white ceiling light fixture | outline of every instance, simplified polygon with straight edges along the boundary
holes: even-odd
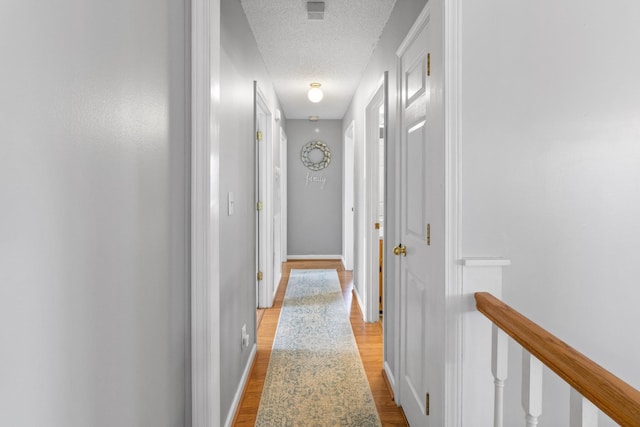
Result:
[[[321,84],[319,83],[311,83],[310,85],[311,89],[309,89],[308,94],[308,98],[311,102],[315,103],[319,103],[323,98],[323,93],[321,89],[320,90]]]

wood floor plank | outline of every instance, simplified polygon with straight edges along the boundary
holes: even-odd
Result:
[[[362,314],[358,305],[353,296],[353,285],[352,272],[345,271],[341,261],[337,260],[297,260],[285,262],[279,287],[275,297],[274,306],[263,311],[257,334],[257,355],[234,420],[233,426],[253,426],[255,422],[269,361],[278,321],[291,269],[337,269],[346,305],[351,308],[350,318],[355,337],[378,412],[383,426],[408,426],[403,410],[394,403],[382,373],[383,363],[383,338],[381,322],[366,324],[362,319]]]

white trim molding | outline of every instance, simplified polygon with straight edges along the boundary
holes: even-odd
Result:
[[[450,427],[461,427],[463,411],[462,393],[463,347],[463,326],[461,318],[462,268],[459,262],[461,251],[461,215],[462,195],[461,191],[462,101],[462,25],[461,12],[462,0],[443,0],[443,25],[444,65],[445,145],[445,262],[446,321],[445,332],[445,360],[452,362],[447,363],[445,373],[445,404],[444,425]]]
[[[344,256],[340,255],[288,255],[287,258],[289,260],[338,260],[342,261]]]
[[[193,0],[191,11],[191,126],[192,136],[191,159],[191,372],[191,409],[192,427],[215,427],[220,425],[220,324],[215,319],[219,312],[220,301],[219,294],[220,279],[219,274],[219,223],[220,219],[219,192],[217,175],[219,168],[219,123],[218,119],[220,64],[220,0]]]

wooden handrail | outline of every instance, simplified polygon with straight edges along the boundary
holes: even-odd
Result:
[[[620,425],[631,427],[640,427],[640,392],[579,352],[489,293],[479,291],[475,296],[477,309],[524,348],[563,379],[572,387]]]

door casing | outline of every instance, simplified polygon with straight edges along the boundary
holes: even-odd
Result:
[[[264,308],[272,307],[273,299],[273,280],[274,276],[272,259],[269,254],[273,254],[273,208],[272,183],[269,177],[273,176],[272,117],[266,98],[255,80],[254,82],[254,101],[255,119],[254,134],[256,162],[255,174],[256,180],[255,188],[256,196],[256,271],[257,307]],[[258,272],[262,272],[262,280],[258,280],[257,276]],[[258,132],[260,132],[261,140],[258,140]],[[257,209],[260,202],[261,209]]]

